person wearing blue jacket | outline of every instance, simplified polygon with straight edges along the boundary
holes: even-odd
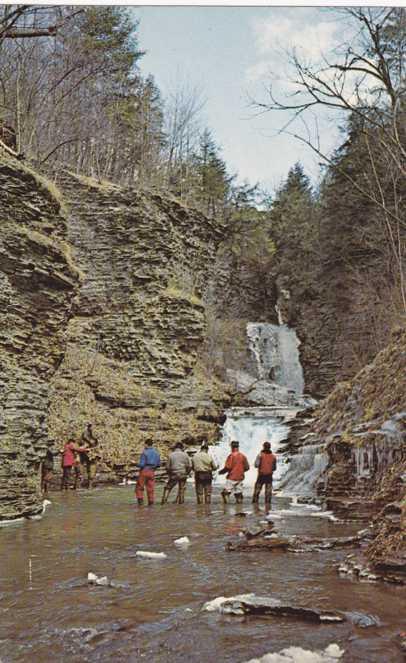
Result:
[[[160,455],[153,447],[153,440],[147,440],[143,451],[141,454],[138,466],[140,469],[136,486],[135,494],[139,505],[144,504],[144,488],[146,488],[148,503],[150,505],[154,504],[155,471],[160,465]]]

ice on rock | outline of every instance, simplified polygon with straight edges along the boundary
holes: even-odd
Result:
[[[206,602],[203,606],[202,610],[209,612],[227,612],[224,608],[225,604],[230,602],[237,601],[235,602],[246,600],[253,600],[256,598],[255,594],[246,594],[244,595],[239,595],[228,597],[218,597],[210,601]],[[240,612],[243,614],[243,611]]]
[[[158,552],[146,551],[137,551],[136,553],[136,557],[155,560],[158,560],[167,558],[166,554],[162,552],[156,553]]]
[[[324,651],[315,651],[305,650],[300,647],[293,646],[285,649],[277,653],[273,653],[267,654],[260,658],[252,659],[246,663],[337,663],[338,660],[342,658],[344,651],[337,644],[333,643],[328,646]]]
[[[184,536],[174,540],[174,544],[177,546],[182,547],[188,547],[190,544],[190,539],[186,536]]]
[[[87,580],[89,584],[92,584],[100,586],[107,586],[109,585],[109,581],[107,577],[108,576],[98,576],[92,572],[89,572],[87,576]]]

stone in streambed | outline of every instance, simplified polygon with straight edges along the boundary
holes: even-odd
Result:
[[[347,619],[355,625],[361,627],[361,628],[376,627],[381,625],[379,618],[365,613],[358,612],[352,611],[354,612],[346,612],[344,613]]]
[[[218,612],[221,614],[228,614],[243,615],[247,614],[276,616],[283,617],[293,617],[316,623],[335,622],[342,622],[346,620],[344,615],[334,611],[323,610],[292,605],[280,602],[279,600],[268,597],[257,596],[254,594],[248,594],[244,595],[237,595],[233,597],[219,597],[204,604],[203,609],[208,612]]]

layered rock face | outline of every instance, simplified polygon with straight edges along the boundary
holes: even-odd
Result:
[[[326,505],[345,517],[368,517],[374,514],[379,514],[376,521],[376,539],[369,550],[375,562],[386,554],[405,555],[406,516],[406,330],[394,332],[391,344],[377,355],[376,359],[359,372],[353,380],[339,384],[315,411],[311,421],[299,422],[291,438],[291,450],[295,447],[302,454],[306,454],[306,447],[312,447],[326,454],[327,465],[317,484],[318,493],[328,499]]]
[[[78,280],[78,274],[71,260],[66,240],[66,223],[58,200],[51,186],[44,180],[0,151],[0,204],[2,224],[0,244],[0,360],[2,365],[0,391],[1,420],[0,425],[0,521],[33,514],[42,509],[40,489],[40,465],[51,443],[48,437],[46,423],[49,395],[49,381],[62,357],[65,344],[64,334]]]
[[[220,412],[218,406],[224,399],[223,386],[205,372],[198,358],[206,333],[206,319],[203,299],[208,287],[215,255],[223,232],[219,225],[171,200],[90,180],[65,173],[58,182],[69,208],[68,234],[74,260],[83,272],[83,280],[74,313],[67,329],[67,352],[53,383],[54,394],[49,424],[55,438],[61,441],[69,435],[79,439],[87,421],[91,421],[97,438],[104,468],[126,476],[147,437],[152,436],[163,452],[177,440],[200,442],[201,438],[215,436]]]

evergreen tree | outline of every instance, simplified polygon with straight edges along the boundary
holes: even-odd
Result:
[[[200,138],[200,148],[199,153],[196,157],[196,167],[200,182],[200,190],[198,196],[199,203],[208,216],[223,215],[230,191],[230,186],[233,179],[227,172],[227,167],[223,159],[219,155],[219,149],[212,137],[211,132],[205,128]]]

